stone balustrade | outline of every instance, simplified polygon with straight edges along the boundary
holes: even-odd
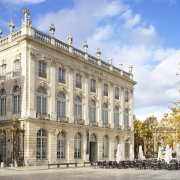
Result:
[[[61,41],[56,39],[55,38],[35,29],[36,28],[29,27],[29,30],[25,31],[24,32],[23,28],[5,37],[0,39],[0,47],[9,43],[26,34],[30,36],[40,40],[46,43],[64,50],[69,52],[83,59],[84,60],[100,66],[104,69],[113,71],[113,72],[117,73],[125,78],[129,79],[131,78],[131,74],[109,64],[91,55],[85,56],[88,54],[76,48]],[[72,48],[72,52],[68,49]]]

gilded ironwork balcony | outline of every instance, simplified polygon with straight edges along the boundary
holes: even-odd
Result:
[[[5,80],[6,80],[6,76],[4,75],[0,75],[0,81]]]
[[[19,71],[14,71],[13,73],[13,77],[16,77],[21,75],[21,72]]]
[[[68,123],[69,122],[69,118],[65,116],[61,116],[57,118],[58,123],[59,122]]]
[[[110,124],[108,123],[104,123],[103,126],[105,128],[110,128]]]
[[[97,121],[93,121],[89,123],[91,124],[90,125],[93,127],[98,127],[98,122]]]
[[[130,126],[126,129],[129,131],[132,131],[132,128]]]
[[[50,120],[50,114],[44,113],[36,113],[36,118],[39,119],[46,120]]]
[[[64,78],[59,77],[59,81],[60,83],[64,83],[65,84],[66,83]]]
[[[82,89],[82,83],[78,82],[76,82],[76,87]]]
[[[80,125],[84,125],[84,119],[76,119],[75,117],[74,122],[74,123]]]
[[[97,93],[96,92],[96,88],[95,87],[91,87],[91,92]]]
[[[108,92],[106,91],[104,91],[104,96],[108,96]]]
[[[128,98],[127,98],[125,98],[125,102],[127,102],[128,104],[129,100]]]
[[[39,72],[39,77],[47,78],[47,74],[44,72]]]
[[[115,99],[119,100],[119,95],[116,94],[115,97]]]
[[[117,129],[121,130],[122,129],[121,125],[117,124],[114,124],[114,128]]]

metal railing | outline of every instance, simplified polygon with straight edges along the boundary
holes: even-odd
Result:
[[[39,119],[46,120],[50,120],[50,114],[44,113],[36,113],[36,118]]]

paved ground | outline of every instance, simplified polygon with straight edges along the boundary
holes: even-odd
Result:
[[[20,168],[8,168],[0,169],[0,180],[54,180],[63,180],[61,179],[70,180],[97,180],[101,179],[106,180],[153,180],[151,179],[160,180],[179,180],[180,178],[180,170],[175,171],[161,170],[147,170],[125,169],[105,169],[85,167],[69,168],[61,168],[59,169],[55,168],[51,169],[47,169],[47,167],[24,167]]]

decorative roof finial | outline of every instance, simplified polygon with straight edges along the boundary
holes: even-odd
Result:
[[[31,25],[30,16],[30,11],[27,9],[25,9],[23,10],[24,18],[22,22],[22,25],[24,26],[28,26],[27,27]]]
[[[50,31],[51,36],[54,37],[55,29],[55,28],[54,24],[51,24],[50,27],[49,31]]]
[[[98,47],[96,54],[98,59],[100,59],[101,53],[101,51]]]
[[[30,15],[30,11],[28,9],[24,9],[23,12],[24,16],[24,20],[27,20],[29,15]]]
[[[70,34],[67,39],[68,39],[68,44],[71,45],[73,44],[73,38]]]
[[[1,28],[0,31],[0,39],[2,34],[3,33]]]
[[[112,64],[112,57],[110,57],[108,62],[111,66]]]
[[[13,33],[15,26],[13,22],[12,23],[12,19],[9,24],[9,27],[10,33]]]
[[[85,52],[87,52],[88,46],[87,41],[84,41],[83,46]]]
[[[133,66],[131,64],[129,67],[129,73],[132,73]]]

